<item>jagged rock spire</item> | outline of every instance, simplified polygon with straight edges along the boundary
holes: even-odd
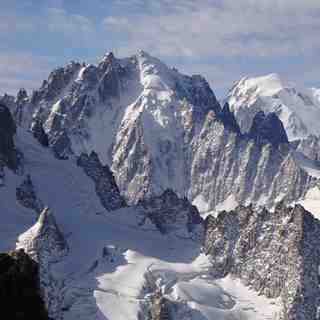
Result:
[[[36,224],[19,237],[17,248],[24,248],[26,252],[32,256],[35,260],[40,261],[47,260],[47,262],[53,262],[57,261],[61,258],[66,254],[68,250],[68,246],[64,237],[57,224],[54,216],[50,209],[46,206],[41,213]]]

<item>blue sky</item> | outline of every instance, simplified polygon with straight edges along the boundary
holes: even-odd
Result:
[[[100,59],[106,51],[112,51],[119,57],[134,54],[138,49],[142,49],[160,58],[169,65],[175,66],[184,73],[199,73],[205,76],[218,96],[223,97],[234,81],[244,76],[261,75],[274,72],[279,73],[282,77],[300,85],[320,87],[320,0],[130,0],[0,0],[0,93],[15,93],[21,86],[31,90],[38,87],[53,68],[64,65],[71,60],[87,61],[93,63]]]

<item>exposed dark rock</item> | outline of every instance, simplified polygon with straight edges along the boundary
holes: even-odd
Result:
[[[126,206],[125,201],[121,195],[115,181],[113,174],[107,165],[103,166],[100,161],[97,154],[95,152],[91,152],[89,156],[86,154],[81,154],[77,161],[77,165],[83,168],[84,172],[94,181],[95,185],[96,192],[104,208],[108,211],[115,210]]]
[[[65,160],[69,158],[70,157],[68,156],[72,154],[71,147],[71,142],[69,138],[69,137],[65,131],[62,131],[62,132],[58,134],[51,138],[50,143],[50,145],[53,151],[56,158],[61,160]]]
[[[43,128],[43,125],[41,120],[39,119],[35,119],[32,124],[31,126],[31,130],[33,134],[33,135],[39,142],[42,146],[47,147],[49,146],[49,141],[48,137]]]
[[[118,71],[121,67],[118,65],[113,64],[113,58],[109,58],[111,59],[110,63],[106,72],[100,81],[99,87],[98,91],[101,99],[101,101],[106,101],[111,98],[119,98],[120,96],[120,82],[119,78]]]
[[[8,108],[4,105],[0,105],[0,162],[2,162],[10,168],[10,169],[15,170],[17,169],[18,165],[17,153],[14,142],[14,136],[16,132],[16,126],[11,114]]]
[[[43,99],[55,101],[56,97],[60,94],[65,87],[74,77],[81,67],[81,64],[77,62],[71,61],[66,67],[62,68],[58,68],[51,72],[49,76],[48,80],[44,81],[40,89],[33,93],[33,97],[34,103],[36,103]]]
[[[62,257],[66,255],[68,251],[68,246],[66,241],[56,222],[55,218],[53,214],[50,209],[46,207],[42,211],[38,219],[36,224],[19,238],[19,245],[17,246],[24,248],[31,257],[37,261],[43,266],[53,262],[57,262]]]
[[[16,196],[17,200],[22,206],[35,211],[39,214],[43,208],[43,204],[41,202],[37,197],[31,178],[29,174],[27,174],[25,178],[19,187],[16,188]]]
[[[289,143],[287,135],[283,125],[281,121],[275,113],[270,113],[266,115],[263,111],[259,111],[255,116],[253,120],[252,126],[249,132],[249,136],[253,139],[260,144],[270,143],[276,147],[283,143]]]
[[[38,264],[27,255],[23,250],[7,253],[0,253],[0,290],[1,312],[1,319],[20,320],[28,320],[32,319],[43,320],[49,320],[48,315],[43,301],[40,295],[39,274]]]
[[[171,320],[175,319],[171,316],[170,304],[170,301],[163,296],[160,292],[158,292],[153,295],[151,303],[150,314],[148,320]]]
[[[238,134],[240,134],[241,133],[240,128],[234,115],[230,110],[229,104],[226,102],[219,115],[223,123],[226,128],[236,132]]]
[[[137,206],[145,217],[149,219],[157,227],[161,233],[166,234],[178,229],[183,228],[190,232],[192,232],[196,227],[202,223],[202,219],[196,207],[190,204],[190,203],[186,198],[180,199],[173,191],[168,189],[162,195],[139,201]]]
[[[245,284],[250,286],[261,294],[271,298],[281,297],[282,305],[282,320],[315,320],[320,299],[319,279],[320,251],[320,222],[298,204],[293,208],[288,208],[281,202],[272,213],[266,210],[256,211],[249,207],[240,207],[230,212],[221,212],[216,219],[210,215],[205,222],[205,237],[204,248],[206,253],[210,255],[213,265],[212,273],[218,278],[231,274],[241,278]]]
[[[17,125],[22,125],[25,109],[27,108],[28,104],[28,97],[29,99],[27,92],[24,88],[21,88],[18,92],[15,101],[15,106],[12,112]]]

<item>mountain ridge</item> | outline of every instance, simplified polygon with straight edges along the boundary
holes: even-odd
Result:
[[[198,75],[188,76],[181,74],[145,52],[141,51],[131,57],[118,59],[111,53],[106,54],[96,66],[73,62],[52,72],[41,88],[28,97],[23,90],[19,93],[19,98],[13,113],[23,119],[22,126],[38,128],[38,135],[45,142],[46,138],[41,131],[42,126],[51,146],[58,158],[64,159],[74,154],[78,156],[84,153],[96,152],[102,164],[107,164],[111,167],[121,194],[130,205],[142,199],[161,194],[165,189],[172,189],[181,197],[188,197],[191,202],[201,196],[207,204],[208,209],[213,210],[235,193],[238,203],[251,202],[273,206],[276,198],[273,194],[280,192],[271,190],[281,183],[276,176],[283,164],[284,159],[294,157],[290,148],[280,146],[288,143],[282,132],[280,138],[276,137],[280,130],[280,123],[275,130],[276,118],[270,124],[265,123],[264,128],[269,125],[268,137],[261,140],[258,132],[247,136],[240,135],[238,123],[228,108],[222,108],[209,85],[204,78]],[[299,168],[299,164],[295,159],[289,160],[292,173],[297,171],[296,189],[289,192],[288,199],[292,200],[303,197],[312,182]],[[266,166],[274,166],[270,179],[261,173],[259,179],[250,192],[246,185],[256,171],[259,160]],[[201,169],[202,165],[214,150],[219,149],[218,160],[213,162],[215,167],[207,177]],[[230,174],[222,169],[225,161],[230,163]],[[205,136],[210,136],[215,145],[207,145]],[[219,177],[223,175],[228,182],[224,187]],[[243,180],[243,185],[237,189],[233,189],[239,181]],[[262,193],[259,185],[268,185]],[[224,147],[228,145],[233,149],[231,153]],[[247,160],[239,164],[238,158]],[[277,155],[271,161],[271,154]],[[250,139],[255,140],[254,148]],[[269,142],[271,147],[265,147]]]

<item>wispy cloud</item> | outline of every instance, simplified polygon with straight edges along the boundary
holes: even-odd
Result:
[[[128,42],[125,50],[130,50],[134,47],[139,46],[152,50],[162,55],[173,56],[181,55],[198,57],[207,56],[218,56],[231,57],[244,55],[249,56],[258,56],[312,54],[320,49],[320,44],[316,30],[320,31],[320,1],[258,0],[218,1],[200,0],[196,1],[180,0],[173,3],[169,1],[161,0],[148,2],[149,13],[137,12],[133,15],[113,16],[106,17],[103,22],[104,27],[110,32],[117,32],[127,35]],[[125,0],[120,0],[119,5],[131,7],[140,5],[142,1],[138,1],[133,5]]]
[[[53,66],[66,63],[69,59],[80,59],[92,61],[104,52],[112,50],[118,55],[124,56],[133,54],[138,49],[143,49],[188,73],[200,73],[206,76],[215,90],[225,91],[233,81],[246,74],[255,75],[271,72],[279,72],[289,78],[320,85],[320,42],[318,38],[320,30],[320,0],[314,0],[134,0],[91,0],[90,4],[85,0],[72,1],[62,0],[44,0],[40,2],[25,0],[4,0],[0,14],[0,92],[4,90],[6,81],[13,88],[14,79],[21,79],[21,83],[28,87],[42,80]],[[40,55],[49,61],[53,55],[55,62],[42,62],[38,68],[37,60]],[[9,63],[4,57],[13,55],[14,61]],[[26,62],[25,57],[35,62],[34,64]],[[7,63],[12,65],[11,70],[7,70]],[[15,73],[12,68],[17,68]]]
[[[67,10],[55,8],[50,8],[46,11],[48,27],[49,31],[59,33],[66,37],[71,37],[77,41],[84,41],[93,40],[92,37],[95,37],[96,32],[96,28],[93,22],[87,17],[83,15],[77,14],[71,14],[66,11]]]
[[[55,62],[46,57],[37,56],[27,53],[21,53],[17,54],[13,53],[8,54],[0,53],[0,93],[5,93],[16,94],[17,90],[23,87],[30,91],[32,89],[37,87],[41,85],[41,81],[47,77],[53,66]]]

